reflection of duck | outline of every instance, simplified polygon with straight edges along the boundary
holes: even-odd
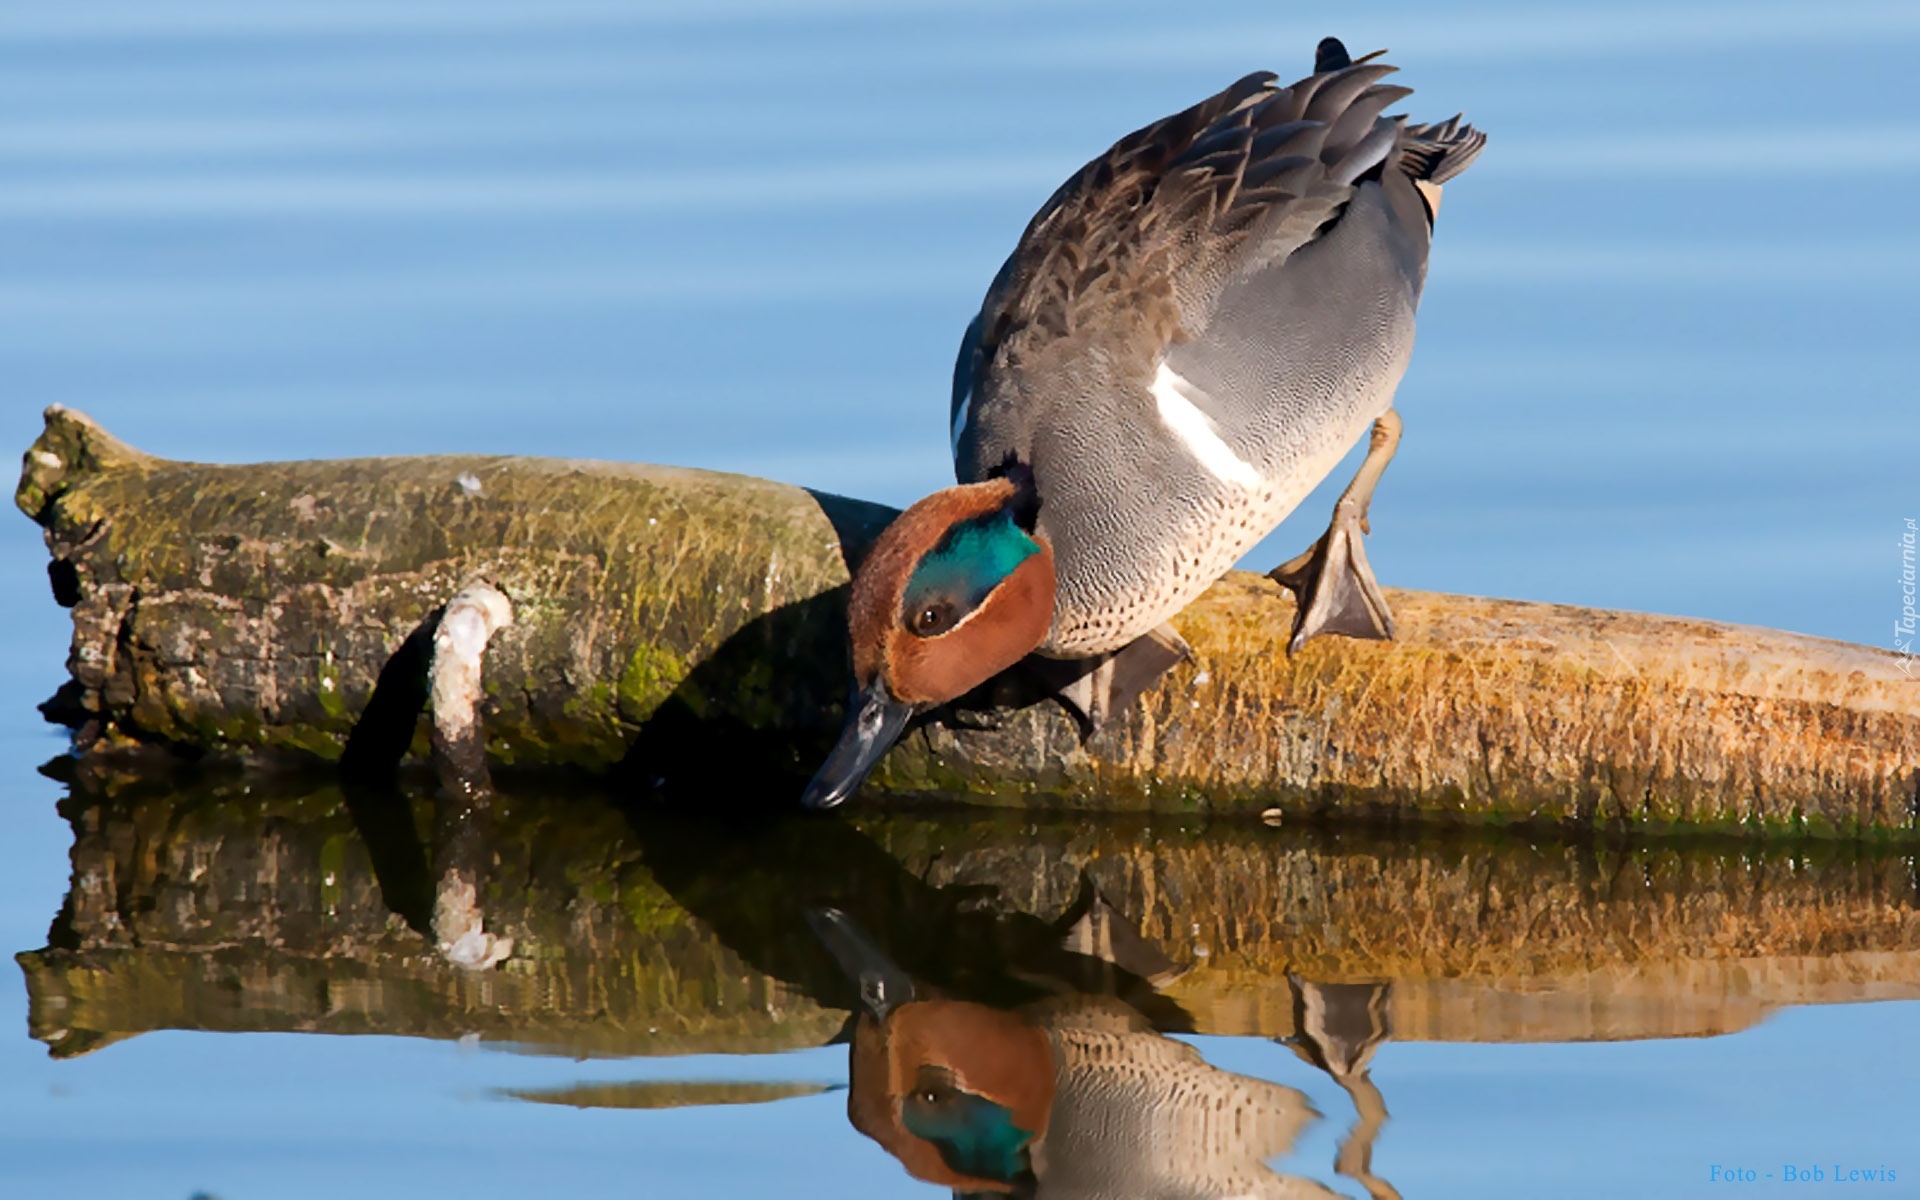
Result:
[[[1358,61],[1331,37],[1320,45],[1313,74],[1283,88],[1270,72],[1250,75],[1197,105],[1127,136],[1061,186],[1030,224],[963,338],[953,385],[953,450],[959,485],[918,501],[882,533],[854,577],[849,607],[856,689],[844,737],[805,795],[821,808],[842,802],[916,712],[953,700],[1034,652],[1065,663],[1063,693],[1093,722],[1123,707],[1188,652],[1169,622],[1294,508],[1371,425],[1371,450],[1322,539],[1274,576],[1300,596],[1291,645],[1323,631],[1390,638],[1393,622],[1360,547],[1372,491],[1400,437],[1392,395],[1407,364],[1441,185],[1472,163],[1485,138],[1457,120],[1422,126],[1382,114],[1409,90],[1380,84],[1393,67]]]
[[[1314,1182],[1275,1173],[1263,1161],[1287,1152],[1313,1109],[1291,1088],[1215,1069],[1192,1046],[1160,1036],[1137,1011],[1115,999],[1083,995],[1054,997],[1013,1011],[949,998],[920,989],[848,917],[831,909],[814,916],[815,930],[859,988],[862,1006],[853,1034],[849,1117],[856,1128],[882,1145],[917,1178],[951,1187],[959,1194],[1000,1193],[1051,1200],[1073,1197],[1296,1197],[1333,1195]]]

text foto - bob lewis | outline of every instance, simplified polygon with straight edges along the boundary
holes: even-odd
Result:
[[[1884,1164],[1865,1168],[1851,1168],[1835,1163],[1830,1169],[1815,1165],[1801,1166],[1785,1164],[1777,1171],[1761,1172],[1754,1168],[1710,1165],[1708,1181],[1729,1183],[1770,1181],[1777,1180],[1784,1183],[1829,1182],[1844,1183],[1892,1183],[1898,1181],[1897,1170]]]

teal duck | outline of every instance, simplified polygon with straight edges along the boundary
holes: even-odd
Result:
[[[854,576],[849,609],[855,685],[845,734],[804,797],[813,808],[843,801],[916,714],[955,699],[1029,656],[1052,671],[1051,684],[1095,728],[1188,654],[1169,621],[1287,516],[1370,428],[1369,454],[1314,547],[1272,573],[1298,597],[1290,650],[1321,633],[1391,638],[1393,621],[1361,547],[1371,494],[1400,437],[1392,397],[1407,366],[1441,188],[1479,155],[1485,136],[1457,119],[1422,125],[1384,112],[1411,91],[1381,82],[1395,68],[1322,41],[1313,74],[1286,87],[1264,71],[1124,138],[1064,183],[1033,218],[961,340],[952,396],[952,447],[959,484],[912,504],[880,537]]]

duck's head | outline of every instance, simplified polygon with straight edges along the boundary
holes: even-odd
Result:
[[[1030,474],[1017,469],[1002,477],[942,490],[912,505],[883,531],[853,577],[849,613],[854,679],[845,729],[838,744],[802,796],[807,807],[826,808],[839,804],[855,789],[916,714],[959,697],[1021,660],[1043,642],[1052,621],[1055,587],[1052,547],[1034,532],[1038,506]]]

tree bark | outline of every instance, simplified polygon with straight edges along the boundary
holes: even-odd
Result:
[[[290,751],[376,772],[428,748],[425,677],[440,610],[468,584],[486,582],[511,602],[512,620],[485,648],[482,718],[491,763],[617,770],[635,786],[735,802],[744,794],[785,801],[823,755],[838,727],[847,679],[843,600],[849,566],[893,513],[883,507],[757,479],[676,468],[507,457],[448,456],[228,466],[163,461],[123,446],[83,415],[56,407],[25,461],[17,502],[47,532],[55,597],[73,608],[72,682],[47,710],[76,727],[80,749],[102,766],[140,745],[255,757]],[[1920,663],[1889,651],[1710,621],[1389,590],[1401,633],[1393,644],[1326,638],[1286,655],[1292,601],[1263,577],[1233,573],[1174,622],[1197,653],[1122,719],[1087,742],[1052,703],[943,717],[908,735],[871,780],[868,795],[938,795],[1000,805],[1332,814],[1601,828],[1710,829],[1766,834],[1910,835],[1920,828]]]

